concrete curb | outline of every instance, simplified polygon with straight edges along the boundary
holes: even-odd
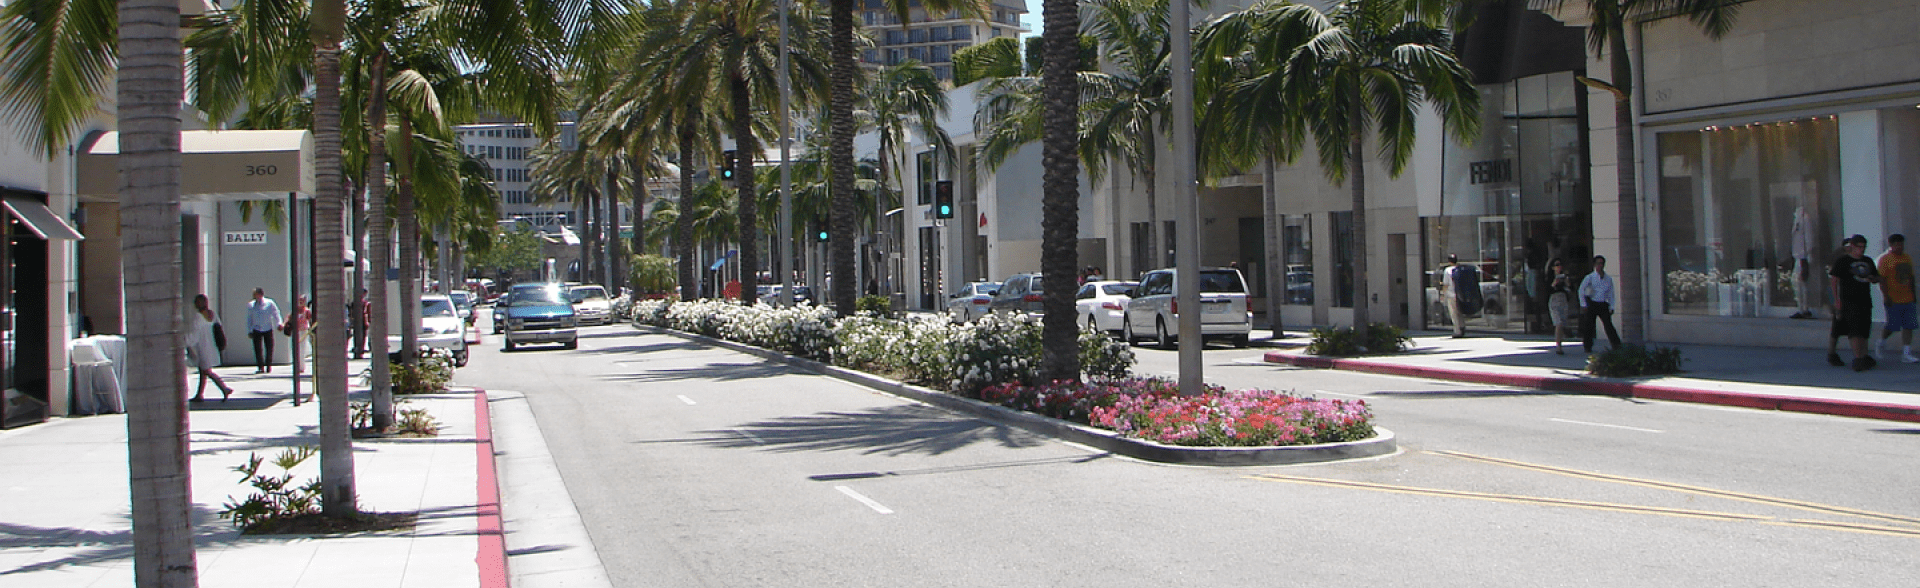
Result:
[[[1497,373],[1428,366],[1409,365],[1361,359],[1332,358],[1281,352],[1267,352],[1264,356],[1265,361],[1302,367],[1341,370],[1509,386],[1573,393],[1705,404],[1906,422],[1920,422],[1920,408],[1902,405],[1701,389],[1609,379],[1563,376]]]
[[[479,584],[481,588],[510,588],[500,492],[498,480],[488,395],[484,389],[475,388],[477,489],[476,495],[478,548],[476,561],[479,572]]]
[[[1182,447],[1123,437],[1114,432],[1042,416],[883,378],[879,376],[752,346],[669,329],[635,325],[640,330],[680,337],[761,357],[963,414],[1119,454],[1154,462],[1220,466],[1279,465],[1327,462],[1388,455],[1397,451],[1397,439],[1391,431],[1375,426],[1375,438],[1360,441],[1313,445],[1274,447]]]

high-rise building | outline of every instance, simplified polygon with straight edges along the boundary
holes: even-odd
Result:
[[[999,37],[1018,37],[1027,31],[1020,23],[1020,17],[1028,12],[1025,0],[992,0],[991,11],[986,21],[963,17],[957,10],[930,14],[917,0],[913,2],[907,19],[903,21],[898,15],[886,9],[882,0],[865,0],[860,17],[862,23],[874,33],[876,46],[867,50],[862,57],[863,62],[873,65],[896,65],[912,60],[928,65],[941,80],[952,80],[952,56],[957,51]]]

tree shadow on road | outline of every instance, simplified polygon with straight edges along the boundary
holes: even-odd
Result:
[[[710,363],[698,366],[677,368],[649,369],[641,372],[621,374],[609,374],[600,376],[601,380],[613,382],[647,383],[695,380],[732,381],[758,379],[797,375],[811,375],[806,371],[781,364],[754,362],[750,363]]]
[[[704,431],[709,436],[700,442],[723,448],[761,448],[778,452],[829,451],[858,451],[862,453],[894,456],[912,454],[941,455],[978,443],[995,443],[1006,448],[1027,448],[1045,444],[1044,439],[1028,433],[978,420],[961,418],[933,408],[915,405],[903,405],[852,412],[831,412],[800,416],[783,417],[746,424],[731,429]]]

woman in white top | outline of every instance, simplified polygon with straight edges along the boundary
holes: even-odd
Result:
[[[195,309],[186,332],[185,343],[189,365],[193,366],[198,372],[200,377],[196,393],[190,400],[194,402],[204,401],[204,390],[209,380],[213,381],[222,392],[222,403],[232,395],[232,390],[214,370],[219,363],[219,349],[214,339],[213,330],[218,319],[211,309],[208,298],[204,295],[196,295],[193,301]]]

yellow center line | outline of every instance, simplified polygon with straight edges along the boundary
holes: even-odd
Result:
[[[1769,521],[1771,517],[1746,514],[1657,507],[1590,501],[1441,489],[1391,485],[1333,479],[1304,477],[1273,474],[1252,475],[1256,479],[1291,482],[1334,487],[1356,488],[1410,494],[1462,498],[1514,503],[1537,504],[1612,511],[1722,520]]]
[[[1444,450],[1426,452],[1426,453],[1566,476],[1702,495],[1798,509],[1828,514],[1834,514],[1864,518],[1909,525],[1920,525],[1920,519],[1891,514],[1810,502],[1646,479],[1577,470]]]

